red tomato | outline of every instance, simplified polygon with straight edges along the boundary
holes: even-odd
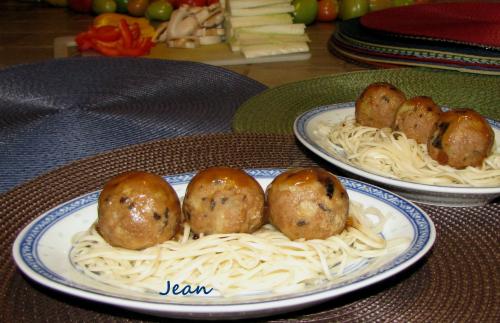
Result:
[[[178,6],[180,6],[184,4],[186,4],[190,6],[197,6],[199,7],[206,6],[206,0],[178,0],[177,3]]]
[[[316,19],[318,21],[326,22],[335,20],[338,14],[339,10],[339,5],[337,0],[319,0],[318,3],[318,7]]]
[[[210,6],[212,4],[221,2],[218,0],[207,0],[206,3],[207,6]]]

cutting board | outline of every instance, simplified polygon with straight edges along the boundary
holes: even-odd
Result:
[[[199,48],[191,49],[169,48],[163,43],[159,43],[152,49],[150,55],[145,57],[151,58],[199,62],[217,66],[237,65],[278,62],[308,60],[311,56],[311,52],[280,55],[252,58],[246,58],[240,53],[236,53],[231,51],[228,44],[223,43],[212,45],[199,46]],[[78,52],[73,36],[55,38],[54,43],[54,58],[60,58],[78,56],[83,55]],[[85,53],[84,56],[95,56],[100,54],[94,53]]]

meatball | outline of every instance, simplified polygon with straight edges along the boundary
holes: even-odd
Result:
[[[319,168],[289,170],[277,176],[266,189],[266,212],[270,222],[285,235],[292,240],[303,238],[308,239],[325,239],[344,230],[348,216],[349,200],[347,192],[338,179],[333,174]]]
[[[176,193],[170,185],[160,176],[145,172],[134,171],[121,174],[113,178],[106,183],[98,199],[98,211],[97,230],[106,241],[113,246],[137,250],[146,248],[171,239],[175,234],[181,221],[181,213],[180,202]]]
[[[212,167],[198,172],[189,183],[183,203],[183,212],[194,233],[214,234],[219,233],[251,233],[259,229],[264,224],[264,191],[258,182],[252,177],[242,170],[228,167]]]
[[[485,119],[478,113],[470,109],[458,109],[442,113],[438,121],[436,129],[427,144],[429,155],[441,164],[446,164],[459,169],[469,166],[477,167],[481,165],[486,157],[491,153],[494,141],[494,133],[491,127]]]
[[[398,110],[397,112],[393,130],[405,133],[408,138],[413,139],[419,144],[426,144],[436,127],[436,125],[441,113],[441,109],[430,97],[420,96],[409,99],[404,102]]]
[[[378,82],[370,85],[365,89],[355,103],[355,116],[356,120],[360,125],[379,128],[392,127],[398,109],[406,99],[404,93],[391,84],[383,82]]]

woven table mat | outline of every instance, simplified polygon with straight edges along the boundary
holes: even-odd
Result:
[[[0,322],[30,322],[34,321],[63,322],[101,321],[115,322],[155,321],[159,318],[131,312],[118,308],[82,300],[55,292],[30,281],[16,269],[11,257],[12,242],[21,229],[40,214],[65,201],[101,187],[106,180],[120,172],[137,169],[165,175],[192,171],[209,166],[222,165],[244,168],[287,167],[319,165],[335,172],[332,168],[300,148],[292,136],[256,134],[213,134],[161,140],[132,146],[79,161],[46,174],[20,186],[0,196],[0,226],[1,259],[0,272],[2,279],[0,287]],[[375,285],[303,310],[259,320],[264,321],[283,322],[287,320],[299,320],[303,322],[351,321],[359,322],[390,321],[394,322],[457,321],[498,322],[500,305],[499,256],[498,252],[500,221],[499,215],[500,204],[490,204],[482,207],[468,208],[452,208],[421,206],[430,216],[435,223],[437,232],[437,241],[428,256],[400,274]]]
[[[492,75],[500,75],[500,51],[486,48],[441,40],[421,39],[408,38],[363,27],[360,18],[341,21],[328,41],[329,52],[342,58],[347,57],[351,60],[355,60],[363,62],[382,62],[404,66],[416,66],[458,71],[466,73],[472,73]]]
[[[287,134],[292,133],[294,120],[302,113],[315,107],[329,104],[355,101],[365,87],[374,82],[383,81],[390,82],[405,92],[408,97],[419,96],[423,95],[432,97],[437,104],[453,107],[464,107],[473,108],[489,118],[500,119],[500,77],[494,76],[475,75],[421,68],[400,68],[354,72],[323,77],[291,83],[269,89],[251,98],[243,104],[238,109],[233,120],[233,131],[238,132]]]
[[[199,63],[146,59],[89,57],[52,60],[35,64],[19,65],[0,70],[0,149],[2,156],[0,160],[0,193],[45,172],[72,161],[129,145],[157,139],[196,134],[230,132],[232,119],[235,111],[246,100],[267,88],[259,82],[225,69]]]
[[[386,46],[371,42],[366,43],[355,38],[351,38],[343,34],[340,30],[337,30],[328,41],[328,49],[333,54],[341,57],[349,57],[349,60],[357,60],[363,62],[379,62],[392,64],[396,64],[402,66],[424,67],[445,70],[459,71],[465,73],[483,74],[500,76],[500,52],[488,56],[485,52],[482,56],[456,51],[444,47],[430,48],[407,45],[399,45],[395,44]],[[414,44],[418,44],[415,40]]]

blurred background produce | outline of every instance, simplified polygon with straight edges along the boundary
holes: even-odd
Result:
[[[367,13],[368,13],[369,9],[369,4],[368,0],[342,0],[340,7],[340,17],[342,20],[346,20],[362,16]]]
[[[92,4],[92,8],[93,12],[97,14],[106,13],[111,13],[116,12],[117,6],[116,2],[113,0],[93,0]]]
[[[166,21],[170,19],[171,14],[173,10],[173,5],[172,7],[171,3],[166,0],[158,0],[153,2],[152,2],[147,8],[145,16],[150,20]]]
[[[208,6],[214,3],[221,1],[223,6],[226,0],[45,0],[48,3],[57,7],[68,7],[68,9],[78,13],[97,15],[103,13],[121,13],[136,17],[144,17],[152,21],[168,21],[173,10],[177,9],[180,5],[185,4],[192,6]],[[393,7],[427,3],[431,0],[293,0],[292,4],[296,10],[292,13],[294,23],[302,23],[308,25],[317,22],[332,22],[340,19],[345,20],[359,17],[369,12]]]
[[[139,16],[137,17],[144,16],[149,5],[149,0],[129,0],[127,5],[128,13],[133,16]],[[104,0],[107,1],[115,1],[113,0]],[[95,1],[102,1],[100,0],[92,0]]]
[[[294,18],[294,23],[302,23],[308,25],[315,21],[318,10],[318,0],[295,0],[291,3],[294,5],[295,10],[293,14]]]
[[[339,10],[339,4],[338,0],[319,0],[318,2],[318,6],[316,18],[316,21],[326,22],[335,20],[337,18]]]

